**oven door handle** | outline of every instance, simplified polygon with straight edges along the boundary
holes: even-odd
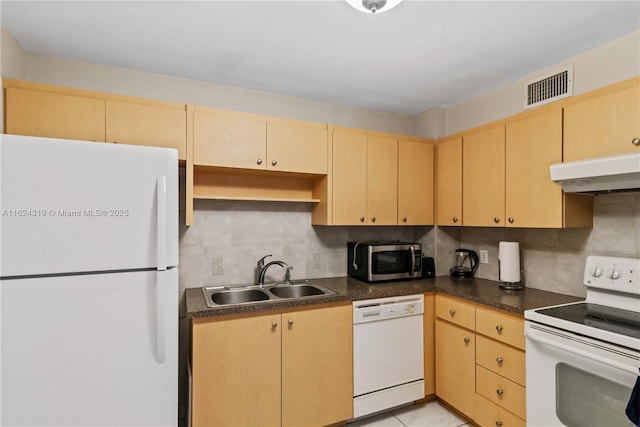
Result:
[[[559,343],[547,339],[542,337],[537,333],[529,330],[527,335],[531,340],[574,354],[581,356],[586,358],[632,374],[633,375],[638,376],[638,367],[633,367],[596,355]]]

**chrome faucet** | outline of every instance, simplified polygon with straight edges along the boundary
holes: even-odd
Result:
[[[273,265],[278,265],[286,269],[285,280],[290,281],[290,271],[293,267],[288,266],[285,262],[281,261],[272,261],[265,264],[264,260],[273,255],[266,255],[259,260],[257,264],[256,271],[256,282],[260,287],[264,287],[264,280],[267,270]]]

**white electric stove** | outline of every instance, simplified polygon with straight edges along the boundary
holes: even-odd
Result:
[[[586,261],[583,282],[587,289],[586,301],[525,311],[527,390],[527,424],[533,426],[580,426],[585,425],[634,426],[626,414],[632,390],[640,373],[640,259],[589,256]]]

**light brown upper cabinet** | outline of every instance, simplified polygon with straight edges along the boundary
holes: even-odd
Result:
[[[327,165],[328,159],[327,146],[328,142],[327,137],[328,133],[326,124],[315,123],[275,118],[267,118],[267,170],[315,174],[323,175],[327,174]]]
[[[505,208],[505,125],[497,125],[463,137],[463,226],[503,227],[505,222],[504,218]]]
[[[436,165],[436,195],[437,199],[436,204],[436,224],[444,226],[461,226],[463,221],[462,202],[462,138],[457,138],[447,141],[439,142],[436,147],[437,156]]]
[[[315,174],[327,174],[327,125],[275,118],[238,112],[220,110],[201,107],[194,107],[194,165]]]
[[[564,110],[564,161],[572,161],[618,154],[640,152],[640,88],[637,84],[630,87],[566,106]]]
[[[563,226],[563,195],[561,187],[550,180],[549,169],[550,164],[561,162],[562,156],[562,111],[558,109],[506,124],[506,207],[506,226],[559,228]]]
[[[194,165],[226,167],[235,168],[264,170],[266,166],[266,118],[262,116],[236,112],[199,107],[195,107],[193,115]]]
[[[332,135],[333,157],[333,202],[332,221],[333,225],[397,225],[398,187],[398,141],[394,138],[368,134],[362,131],[339,128],[334,128]]]
[[[147,101],[143,103],[136,103],[110,100],[106,100],[106,141],[126,144],[174,148],[178,150],[178,156],[180,160],[186,160],[186,111],[185,104],[177,104],[154,101]]]
[[[7,86],[5,93],[5,132],[11,134],[105,142],[105,100],[28,88]]]
[[[398,225],[429,225],[434,223],[434,174],[433,170],[434,160],[434,147],[432,143],[405,140],[399,139],[398,144]]]

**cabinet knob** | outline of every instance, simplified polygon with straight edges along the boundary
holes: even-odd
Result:
[[[376,219],[376,217],[374,216],[371,217],[371,222],[374,223]]]
[[[456,313],[455,310],[451,309],[450,311],[449,309],[449,314],[453,317],[455,314]]]
[[[360,218],[360,222],[364,222],[365,218],[366,217],[362,216]]]
[[[277,322],[273,322],[271,326],[272,329],[276,329],[278,325],[278,323]]]
[[[453,217],[452,219],[454,223],[457,223],[458,222],[458,218],[457,217]]]
[[[497,389],[496,392],[498,396],[502,396],[504,392],[502,389]]]
[[[512,224],[514,223],[514,219],[513,217],[509,217],[508,220],[508,222]]]
[[[496,331],[500,334],[502,332],[503,328],[501,325],[497,325],[496,327]]]
[[[496,360],[497,364],[501,365],[503,362],[503,358],[500,357],[496,358]]]
[[[402,222],[405,222],[406,224],[407,219],[408,218],[404,217],[402,218]]]
[[[493,219],[494,223],[499,223],[500,221],[501,220],[497,217],[494,217]]]
[[[271,166],[276,166],[277,164],[277,160],[272,160],[271,164],[273,165]]]
[[[464,339],[464,343],[467,344],[469,344],[470,340],[470,338],[466,337]]]
[[[500,421],[496,421],[495,425],[497,426],[495,427],[502,427],[503,423]]]
[[[263,159],[258,158],[260,159],[257,159],[256,163],[259,165],[261,165],[263,161],[261,160]]]
[[[289,328],[291,328],[293,326],[294,322],[293,320],[289,320],[288,323]]]
[[[636,146],[640,146],[640,138],[636,137],[637,138],[632,139],[632,144]]]

